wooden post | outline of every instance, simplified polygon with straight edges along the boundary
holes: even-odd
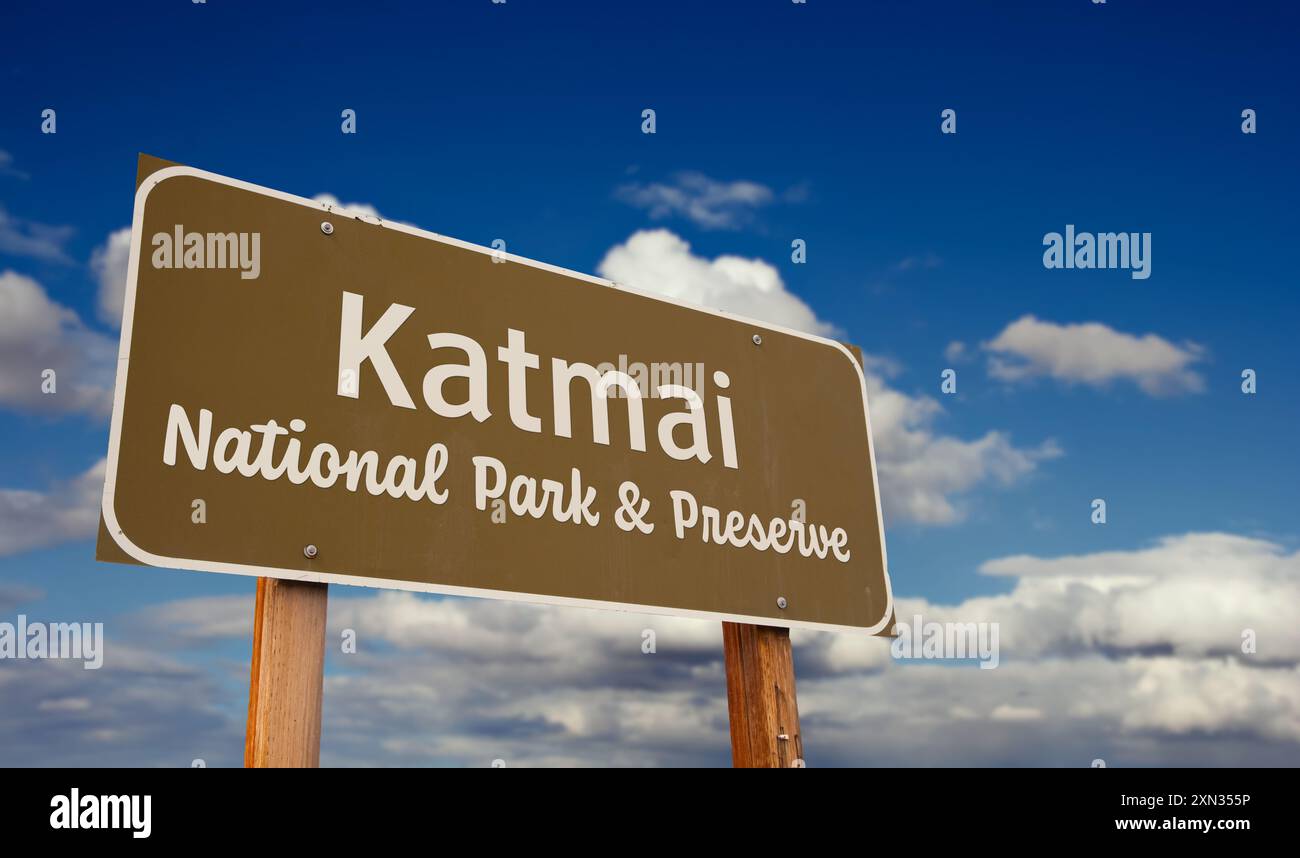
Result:
[[[257,587],[244,767],[318,767],[319,759],[328,585],[259,577]]]
[[[723,622],[723,631],[733,766],[738,768],[769,767],[789,768],[803,765],[803,751],[797,704],[791,643],[788,629],[739,623]]]

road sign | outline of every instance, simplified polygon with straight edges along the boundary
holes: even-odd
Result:
[[[599,279],[187,167],[165,166],[144,176],[137,191],[98,557],[176,568],[717,618],[737,622],[888,632],[893,618],[864,379],[855,354],[838,342],[664,299]]]

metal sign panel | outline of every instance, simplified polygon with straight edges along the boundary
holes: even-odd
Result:
[[[98,556],[167,567],[717,618],[743,622],[889,633],[893,617],[863,372],[853,353],[838,342],[648,295],[602,280],[182,166],[168,166],[143,177],[137,192]]]

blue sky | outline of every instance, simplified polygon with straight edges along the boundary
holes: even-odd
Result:
[[[0,270],[35,282],[49,303],[77,317],[66,349],[117,341],[94,256],[130,218],[137,151],[306,196],[326,193],[434,231],[594,274],[641,230],[669,230],[697,261],[732,255],[774,267],[785,290],[877,360],[880,397],[901,412],[886,448],[888,545],[895,592],[924,604],[973,607],[1017,592],[1019,578],[980,573],[996,558],[1094,556],[1099,569],[1123,565],[1164,539],[1196,534],[1224,541],[1161,559],[1160,581],[1225,580],[1218,618],[1236,629],[1281,620],[1253,615],[1243,582],[1295,588],[1297,390],[1294,343],[1300,309],[1290,251],[1297,225],[1295,9],[1283,3],[1026,2],[1022,3],[556,3],[303,4],[268,10],[218,1],[85,6],[57,14],[37,3],[5,10],[10,38],[0,68]],[[181,600],[214,599],[206,616],[241,617],[249,579],[95,565],[73,484],[105,454],[107,422],[89,408],[50,408],[0,386],[0,484],[10,505],[68,518],[32,549],[0,548],[0,614],[104,619],[144,647],[148,622]],[[171,654],[197,688],[212,690],[212,726],[177,732],[177,747],[211,729],[217,760],[237,761],[240,700],[247,639],[212,628]],[[1227,752],[1300,762],[1300,701],[1289,695],[1297,654],[1279,654],[1285,675],[1267,680],[1278,724],[1248,743],[1237,723],[1191,727],[1202,760],[1213,765]],[[1070,223],[1082,230],[1152,233],[1152,275],[1043,268],[1042,237]],[[680,762],[671,742],[647,739],[641,756],[619,757],[546,707],[517,722],[565,726],[565,752],[536,762]],[[870,742],[834,702],[849,684],[814,699],[806,731],[815,750],[818,725],[843,753],[820,762],[870,762]],[[327,698],[326,761],[363,762],[379,753],[345,726],[330,727],[331,692],[342,701],[366,671],[334,658]],[[1180,625],[1135,646],[1122,670],[1157,669],[1132,652],[1219,655],[1223,647]],[[1169,763],[1187,730],[1155,719],[1134,762]],[[979,759],[954,746],[951,761],[1067,764],[1045,728],[1042,749]],[[1182,577],[1175,558],[1220,556],[1270,559],[1267,568],[1224,562]],[[702,762],[726,761],[712,708],[697,732]],[[124,738],[111,751],[85,750],[81,761],[160,760]],[[1134,597],[1158,618],[1188,593],[1155,585]],[[1122,747],[1133,718],[1096,716],[1095,741]],[[4,374],[23,384],[22,331],[6,330]],[[18,683],[38,710],[45,680],[26,664]],[[707,640],[673,658],[718,669]],[[1107,634],[1145,615],[1110,602]],[[24,740],[58,745],[61,728],[25,725]],[[809,661],[832,664],[836,643],[808,641]],[[347,592],[359,616],[382,604],[373,593]],[[940,134],[940,110],[957,110],[957,134]],[[957,369],[958,394],[940,393],[940,372]],[[358,134],[339,133],[342,109],[356,110]],[[1089,503],[1106,498],[1108,523],[1092,525]],[[1241,393],[1242,369],[1258,371],[1258,394]],[[57,110],[57,134],[41,134],[43,109]],[[792,263],[789,243],[805,239],[809,261]],[[1258,133],[1241,133],[1244,108],[1257,111]],[[412,742],[419,731],[395,718],[391,733]],[[853,664],[893,694],[871,660]],[[656,110],[656,134],[641,133],[643,108]],[[23,758],[9,748],[0,722],[0,761]],[[644,253],[674,247],[660,233]],[[465,762],[441,749],[427,762]],[[1161,670],[1209,670],[1200,660]],[[393,607],[418,613],[433,599]],[[666,687],[673,668],[651,671]]]

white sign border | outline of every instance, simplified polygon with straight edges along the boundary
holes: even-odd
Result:
[[[843,344],[833,340],[627,287],[607,280],[429,232],[414,227],[354,213],[347,209],[270,189],[187,166],[171,166],[148,175],[136,193],[102,507],[102,511],[109,534],[128,555],[145,565],[207,572],[474,597],[572,607],[580,607],[793,628],[877,634],[892,620],[894,606],[885,546],[878,479],[864,375],[860,364]],[[140,260],[144,209],[150,192],[167,179],[184,176],[197,178],[329,213],[344,214],[371,224],[570,277],[648,298],[830,346],[845,355],[860,379],[886,593],[886,607],[880,620],[870,628],[804,621],[765,616],[748,616],[657,606],[622,603],[368,577],[160,556],[139,547],[123,532],[115,514],[114,499],[135,300]]]

